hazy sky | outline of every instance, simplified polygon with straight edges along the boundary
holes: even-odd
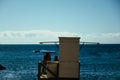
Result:
[[[29,43],[37,43],[40,41],[58,40],[59,35],[60,36],[74,36],[81,37],[82,42],[83,41],[95,41],[103,43],[120,43],[120,0],[0,0],[0,43],[7,44],[11,43],[9,44],[16,43],[14,44]]]

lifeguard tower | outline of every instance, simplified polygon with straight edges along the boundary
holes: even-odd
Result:
[[[78,54],[80,54],[79,50],[80,52],[79,48],[80,46],[79,42],[80,44],[79,39],[81,38],[77,37],[59,37],[59,61],[49,61],[45,64],[47,65],[42,64],[42,62],[39,62],[38,65],[38,80],[79,80],[80,78],[80,66],[79,59],[80,55]],[[45,74],[41,72],[41,68],[44,67],[46,69],[46,73]]]

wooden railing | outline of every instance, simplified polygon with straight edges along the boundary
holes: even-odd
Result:
[[[41,77],[42,75],[46,75],[47,77],[47,73],[46,73],[43,72],[42,69],[45,69],[45,72],[47,71],[48,72],[53,75],[56,80],[58,77],[58,65],[60,64],[57,64],[57,74],[52,71],[47,67],[47,62],[45,65],[43,62],[39,62],[38,65],[38,80],[41,80],[40,76]]]

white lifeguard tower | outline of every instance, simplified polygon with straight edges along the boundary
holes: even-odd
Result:
[[[80,78],[80,65],[79,60],[80,54],[79,50],[80,52],[79,48],[80,46],[79,42],[80,44],[80,38],[78,37],[59,37],[59,61],[48,61],[46,66],[44,65],[40,62],[39,61],[38,68],[38,80],[45,80],[43,79],[48,80],[79,80]],[[46,72],[47,72],[46,74],[42,74],[41,70],[41,66],[45,68],[46,68]]]

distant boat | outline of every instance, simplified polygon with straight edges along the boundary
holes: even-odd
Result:
[[[41,51],[39,50],[33,50],[34,53],[39,53]]]
[[[55,51],[43,50],[35,50],[32,52],[37,53],[55,53]]]
[[[41,53],[55,53],[55,51],[44,50],[40,50]]]

